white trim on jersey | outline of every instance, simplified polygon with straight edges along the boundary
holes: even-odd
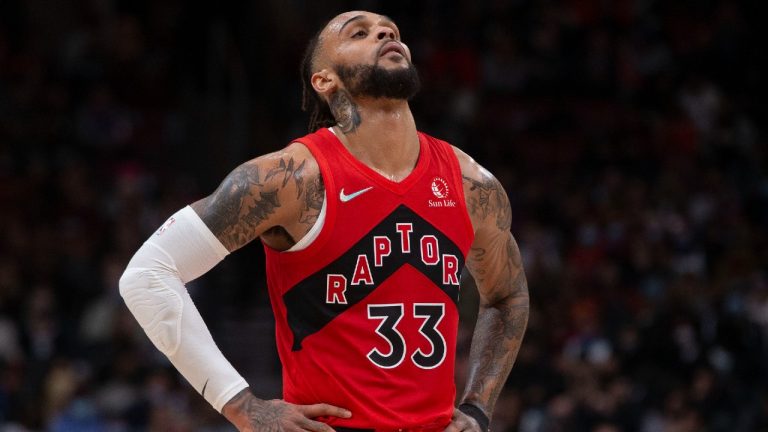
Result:
[[[301,238],[298,242],[285,252],[296,252],[305,249],[310,246],[319,235],[324,225],[326,215],[327,201],[327,196],[325,190],[323,192],[323,201],[320,212],[316,221],[312,227],[305,236]]]

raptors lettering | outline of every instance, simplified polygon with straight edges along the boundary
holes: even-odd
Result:
[[[459,303],[460,273],[464,267],[465,254],[450,237],[446,236],[440,227],[431,223],[405,205],[400,205],[363,235],[342,254],[329,262],[325,266],[306,276],[283,294],[288,324],[294,336],[292,350],[301,350],[303,340],[321,329],[338,316],[362,301],[381,286],[386,286],[389,279],[405,265],[420,273],[432,283],[420,286],[432,286],[444,292],[447,298],[438,297],[429,301],[436,304],[448,299],[455,304]],[[391,315],[386,324],[394,324],[394,310],[373,309],[369,319],[383,319]],[[403,294],[392,302],[399,304],[400,300],[408,298],[411,285],[395,288]],[[417,318],[424,310],[417,311],[403,310]]]
[[[369,285],[376,285],[370,267],[371,261],[375,267],[383,267],[393,253],[404,256],[412,253],[411,243],[412,245],[413,223],[395,223],[392,235],[400,245],[393,250],[393,240],[388,236],[377,235],[372,238],[373,242],[370,254],[358,254],[355,266],[349,273],[349,277],[344,274],[327,274],[326,281],[326,304],[347,304],[346,292],[348,288],[348,284],[354,286],[362,284]],[[428,266],[442,265],[442,283],[448,285],[459,285],[459,258],[453,254],[440,254],[440,247],[438,237],[424,233],[417,241],[421,261]]]

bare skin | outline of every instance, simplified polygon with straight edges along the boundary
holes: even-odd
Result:
[[[527,325],[529,309],[529,293],[519,248],[510,230],[512,216],[510,204],[506,193],[497,179],[463,152],[455,148],[461,167],[466,204],[475,232],[475,238],[465,264],[476,282],[480,298],[480,306],[470,351],[470,375],[461,401],[475,405],[490,418],[497,400],[517,356]],[[445,430],[453,432],[467,429],[461,424],[462,420],[454,418],[454,422]]]
[[[230,252],[238,249],[258,237],[266,244],[278,250],[286,250],[306,234],[316,221],[322,206],[324,187],[318,165],[308,149],[301,144],[295,143],[280,151],[262,156],[247,162],[234,169],[223,181],[213,194],[190,205]]]
[[[460,162],[466,201],[475,236],[466,264],[478,284],[481,304],[470,356],[471,371],[463,401],[474,404],[490,416],[519,350],[528,317],[528,290],[518,247],[510,231],[511,211],[507,196],[499,182],[487,171],[460,150],[455,150]],[[377,64],[390,68],[407,67],[411,55],[404,43],[402,52],[376,57],[383,43],[400,40],[398,28],[386,17],[366,12],[355,11],[339,15],[322,32],[320,53],[312,80],[314,90],[326,100],[339,123],[334,130],[341,141],[356,158],[392,181],[404,180],[415,166],[420,152],[416,125],[406,100],[352,98],[330,64]],[[267,245],[278,250],[286,250],[307,234],[316,221],[322,204],[324,187],[317,163],[307,148],[297,142],[284,149],[246,162],[231,172],[213,194],[192,204],[194,210],[229,251],[234,251],[258,237]],[[330,426],[311,419],[322,416],[349,417],[353,414],[342,408],[325,404],[295,405],[279,400],[260,400],[246,388],[224,406],[222,413],[241,431],[268,431],[297,430],[330,431]],[[456,409],[447,432],[479,430],[478,422]]]
[[[419,144],[415,122],[406,100],[362,98],[354,99],[348,93],[343,83],[331,66],[335,64],[375,64],[390,69],[407,68],[411,60],[409,48],[401,41],[398,27],[386,17],[366,12],[353,11],[338,16],[329,23],[321,35],[320,54],[316,64],[317,71],[311,79],[314,90],[327,101],[339,123],[334,129],[342,142],[356,158],[378,172],[394,181],[402,180],[409,174],[418,160]],[[384,44],[395,42],[403,54],[391,53],[381,56],[377,55]]]

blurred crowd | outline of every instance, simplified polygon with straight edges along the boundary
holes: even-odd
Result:
[[[5,0],[0,2],[0,381],[0,431],[206,431],[233,430],[176,373],[148,341],[118,296],[117,280],[134,251],[173,211],[211,192],[226,173],[242,161],[279,148],[306,132],[307,116],[300,112],[299,58],[308,39],[329,18],[345,9],[367,9],[389,15],[399,24],[425,85],[412,104],[419,129],[450,141],[469,153],[501,179],[513,203],[513,232],[521,245],[532,298],[531,323],[516,364],[496,407],[492,430],[528,432],[565,431],[618,432],[768,431],[768,175],[766,155],[758,30],[763,24],[755,2],[732,0],[576,0],[332,1],[284,0],[221,2],[86,0]],[[280,397],[280,383],[260,245],[255,241],[188,287],[223,351],[263,397]],[[471,280],[465,276],[457,376],[459,391],[466,378],[467,356],[475,307]]]

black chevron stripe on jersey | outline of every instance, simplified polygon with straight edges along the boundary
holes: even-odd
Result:
[[[320,330],[340,314],[362,300],[405,264],[409,264],[428,278],[454,302],[458,304],[459,288],[458,284],[444,283],[442,259],[447,253],[457,258],[457,267],[460,272],[464,264],[464,257],[457,245],[435,227],[405,205],[400,205],[365,235],[344,254],[323,268],[299,282],[283,295],[283,300],[286,307],[288,324],[294,336],[292,351],[299,351],[304,339]],[[326,301],[327,278],[329,274],[340,274],[351,280],[359,255],[366,255],[370,263],[370,270],[373,281],[372,285],[361,284],[349,286],[345,293],[346,304],[330,303]],[[424,235],[436,237],[441,261],[434,265],[428,265],[422,259],[419,240]],[[381,267],[374,266],[374,240],[375,236],[387,236],[391,241],[391,253],[383,258]],[[413,231],[410,236],[410,253],[403,253],[401,235],[395,230],[398,223],[411,223]]]

